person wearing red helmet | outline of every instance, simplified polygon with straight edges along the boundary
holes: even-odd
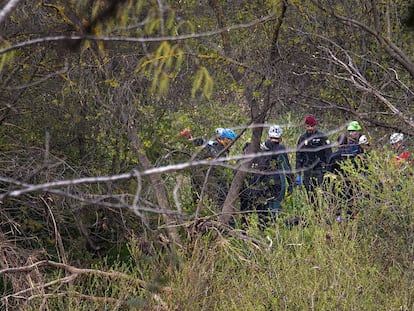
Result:
[[[410,152],[406,146],[404,142],[404,134],[402,133],[393,133],[390,137],[390,142],[389,140],[392,149],[396,155],[393,161],[397,163],[399,167],[400,166],[403,166],[407,164],[412,164],[413,160]]]
[[[296,169],[299,173],[297,180],[299,184],[303,184],[308,192],[313,190],[315,186],[318,186],[322,183],[327,161],[332,152],[328,137],[322,132],[317,129],[317,121],[313,115],[307,115],[304,120],[304,123],[306,130],[299,138],[297,143],[296,162]],[[303,172],[303,179],[301,176]]]

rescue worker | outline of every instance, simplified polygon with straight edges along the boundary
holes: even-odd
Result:
[[[390,143],[392,149],[396,155],[395,158],[396,163],[400,166],[402,166],[408,164],[412,164],[413,162],[410,151],[409,151],[404,142],[404,134],[402,133],[393,133],[390,137],[389,143]]]
[[[362,148],[364,152],[368,152],[371,148],[369,141],[366,135],[361,135],[359,138],[359,144],[361,148]]]
[[[362,128],[358,121],[352,121],[348,124],[347,128],[348,136],[348,143],[347,152],[351,155],[355,156],[364,153],[364,148],[361,146],[365,146],[369,145],[368,141],[366,136],[361,133]]]
[[[221,208],[227,195],[230,184],[231,173],[226,168],[217,166],[215,167],[207,167],[203,166],[194,168],[191,173],[192,174],[191,178],[193,190],[193,195],[196,202],[198,202],[201,197],[202,193],[204,193],[211,204],[216,206],[217,208]],[[227,128],[216,128],[214,134],[214,139],[210,140],[203,144],[203,148],[198,152],[195,158],[198,160],[213,160],[218,157],[224,157],[228,155],[229,151],[227,147],[235,140],[236,136],[235,132],[231,129]],[[197,145],[201,142],[199,138],[193,142]]]
[[[328,171],[335,174],[340,174],[342,173],[341,164],[343,161],[349,158],[349,154],[347,152],[347,148],[348,140],[346,134],[342,134],[338,137],[337,141],[338,149],[329,156],[327,162],[327,171]]]
[[[293,175],[286,151],[286,147],[281,143],[283,130],[279,125],[273,125],[269,128],[267,140],[261,144],[261,151],[267,154],[260,155],[252,160],[250,169],[253,170],[246,176],[240,196],[241,202],[241,211],[256,211],[259,216],[260,223],[264,226],[282,210],[281,204],[285,198],[286,190],[291,194],[293,183]],[[246,223],[245,216],[243,222]]]
[[[303,184],[308,193],[313,192],[314,188],[321,185],[323,181],[323,177],[326,170],[326,164],[332,152],[330,142],[325,134],[317,129],[317,122],[314,116],[309,115],[305,117],[304,122],[306,130],[299,138],[297,143],[296,162],[296,169],[299,173],[297,180],[298,184]],[[303,172],[303,179],[301,176]]]
[[[357,171],[361,167],[364,153],[369,149],[369,143],[367,137],[361,134],[362,128],[358,121],[351,121],[347,126],[347,135],[341,135],[338,140],[339,145],[338,150],[331,155],[328,160],[328,170],[337,176],[335,178],[341,187],[341,191],[335,191],[337,194],[344,202],[340,204],[340,208],[336,212],[338,217],[343,212],[351,218],[355,218],[359,214],[358,203],[359,195],[360,193],[358,185],[355,181],[355,177],[353,174],[349,174],[349,169],[344,169],[343,166],[349,160]]]

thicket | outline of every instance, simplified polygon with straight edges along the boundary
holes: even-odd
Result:
[[[97,259],[90,258],[90,268],[75,268],[68,263],[59,263],[41,255],[30,263],[35,265],[20,271],[2,271],[2,304],[4,309],[39,310],[203,310],[276,310],[285,309],[308,310],[411,310],[414,306],[413,288],[414,228],[412,202],[414,187],[412,181],[413,168],[402,169],[390,166],[385,153],[373,151],[360,167],[345,165],[347,180],[355,188],[353,201],[345,203],[339,192],[331,189],[342,189],[344,180],[339,176],[327,178],[314,203],[310,204],[301,186],[285,201],[283,213],[265,229],[260,227],[254,213],[249,227],[241,227],[238,222],[231,227],[206,222],[202,231],[200,222],[197,230],[184,230],[182,245],[146,239],[130,231],[126,243],[115,255]],[[356,217],[349,217],[346,212],[348,207],[359,212]],[[15,295],[17,283],[21,288],[21,300]],[[290,225],[294,216],[300,220],[297,225]],[[189,221],[187,229],[196,227]]]
[[[157,310],[308,309],[379,310],[413,309],[412,284],[413,241],[412,234],[412,171],[391,167],[386,146],[390,132],[403,132],[412,148],[413,123],[413,33],[402,23],[412,9],[405,0],[349,2],[336,0],[197,1],[189,0],[103,0],[73,1],[7,0],[0,10],[0,276],[1,308],[8,310],[103,310]],[[225,163],[227,174],[233,182],[223,208],[206,200],[199,204],[193,200],[190,177],[196,148],[177,133],[189,126],[195,135],[210,139],[216,127],[232,127],[240,136],[230,150],[230,156],[237,156],[248,139],[257,150],[272,122],[284,126],[283,141],[289,149],[292,166],[297,139],[303,131],[304,114],[315,114],[321,128],[334,142],[348,120],[359,120],[372,144],[371,156],[356,169],[346,164],[347,179],[330,176],[311,205],[300,187],[284,202],[283,212],[269,228],[260,228],[253,214],[249,229],[239,225],[237,184],[244,178],[237,158]],[[229,226],[224,216],[236,212],[235,226]],[[354,194],[349,201],[341,191],[349,186]],[[359,211],[355,219],[348,218],[346,210]]]

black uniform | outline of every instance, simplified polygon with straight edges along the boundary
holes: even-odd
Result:
[[[210,202],[218,207],[222,206],[227,195],[230,182],[230,172],[226,169],[222,167],[210,167],[203,166],[192,169],[191,175],[191,179],[193,190],[194,201],[197,203],[204,188],[204,194]],[[219,142],[220,141],[214,140],[206,143],[206,144],[196,157],[196,159],[200,160],[213,159],[220,155],[220,157],[226,157],[228,152],[222,152],[226,147]],[[209,173],[207,177],[207,172]]]
[[[327,162],[327,170],[336,175],[335,179],[340,182],[336,185],[341,185],[341,190],[337,192],[335,186],[331,192],[335,193],[343,202],[339,204],[340,208],[336,212],[338,216],[343,212],[352,217],[358,214],[358,211],[355,207],[355,198],[354,194],[360,192],[353,189],[357,186],[349,179],[348,173],[342,167],[345,161],[350,161],[357,169],[359,164],[357,159],[361,159],[359,156],[365,152],[356,141],[348,139],[346,143],[340,146],[337,151],[331,154]]]
[[[305,186],[306,190],[313,190],[314,186],[320,185],[322,183],[327,161],[332,152],[328,138],[324,133],[316,130],[315,132],[311,133],[306,132],[300,136],[297,143],[296,164],[296,170],[303,171],[303,183]]]
[[[284,198],[286,190],[286,178],[288,175],[288,184],[290,189],[293,182],[293,177],[291,169],[284,145],[269,140],[265,142],[266,152],[275,151],[279,153],[273,155],[259,156],[252,160],[251,165],[251,169],[256,171],[247,174],[240,195],[242,211],[250,211],[254,210],[258,212],[262,224],[265,224],[269,217],[281,210],[281,203]]]

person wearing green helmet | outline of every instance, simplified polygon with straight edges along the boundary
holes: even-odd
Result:
[[[348,124],[347,129],[349,131],[358,131],[362,130],[362,128],[359,123],[358,121],[352,121]]]
[[[352,121],[348,124],[347,128],[348,136],[348,145],[346,149],[348,156],[356,156],[360,154],[364,153],[364,148],[361,146],[364,146],[369,145],[368,141],[365,135],[362,135],[361,130],[362,132],[362,128],[358,121]]]
[[[353,164],[356,170],[359,170],[363,165],[363,156],[365,152],[369,147],[369,143],[367,137],[361,133],[362,127],[358,121],[350,121],[347,126],[347,135],[343,137],[343,141],[339,145],[338,151],[334,154],[338,156],[333,156],[330,160],[329,171],[337,175],[337,177],[343,179],[343,186],[339,194],[347,203],[338,210],[338,215],[344,213],[351,218],[354,218],[358,215],[359,211],[356,193],[358,193],[357,189],[358,185],[355,185],[348,171],[343,168],[342,164],[349,160]]]

